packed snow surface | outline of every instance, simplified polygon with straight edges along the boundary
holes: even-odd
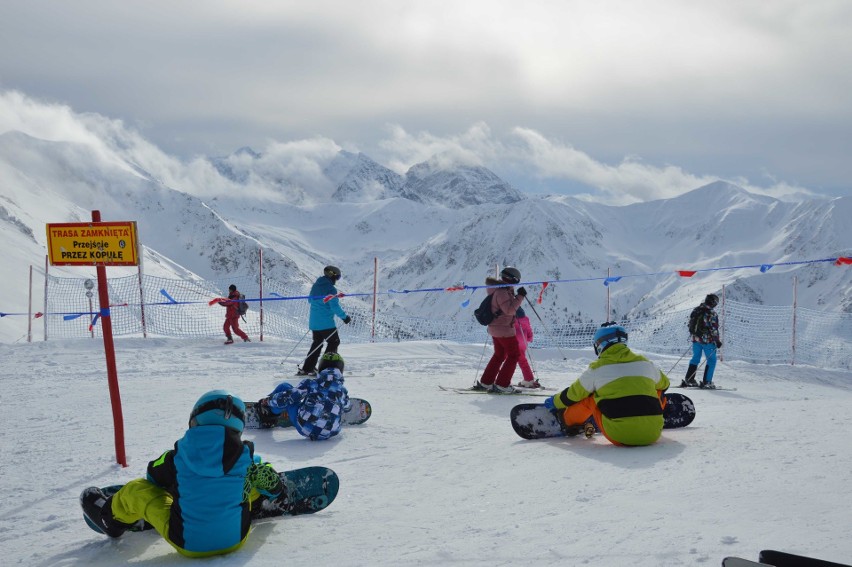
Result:
[[[257,451],[280,470],[316,465],[332,467],[342,480],[339,497],[329,508],[316,514],[259,522],[241,551],[204,561],[212,565],[577,565],[641,567],[716,565],[731,554],[756,560],[759,550],[773,548],[847,563],[851,562],[852,486],[852,373],[804,367],[719,362],[716,381],[736,391],[687,391],[698,409],[694,423],[685,429],[665,431],[657,445],[641,448],[617,448],[601,437],[523,441],[513,432],[507,416],[512,405],[540,399],[520,396],[460,395],[439,390],[438,385],[463,386],[472,383],[490,353],[490,346],[430,342],[342,345],[350,395],[369,399],[375,412],[366,424],[348,427],[332,441],[311,442],[289,429],[245,432]],[[219,340],[117,339],[116,354],[129,466],[117,465],[102,340],[90,339],[0,345],[2,416],[0,467],[0,534],[4,565],[183,565],[187,562],[154,532],[130,533],[115,541],[91,531],[83,521],[77,498],[85,486],[122,483],[145,474],[145,466],[182,436],[193,402],[208,389],[226,388],[248,400],[257,400],[294,373],[305,344],[286,360],[295,343],[270,341],[223,346]],[[587,351],[532,350],[533,364],[542,383],[566,387],[594,357]],[[676,384],[685,372],[686,360],[653,356]]]

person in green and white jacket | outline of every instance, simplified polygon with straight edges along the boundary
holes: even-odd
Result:
[[[633,353],[627,346],[628,335],[625,328],[615,323],[605,323],[595,332],[593,340],[595,351],[599,358],[590,365],[572,385],[545,401],[545,406],[562,418],[567,427],[578,427],[593,419],[596,428],[611,442],[616,445],[637,446],[650,445],[658,440],[664,427],[663,412],[665,401],[663,394],[670,384],[669,379],[659,368],[643,356]]]

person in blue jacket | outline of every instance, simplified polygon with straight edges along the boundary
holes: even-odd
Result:
[[[81,502],[85,514],[107,537],[118,538],[135,523],[144,520],[183,556],[203,557],[228,553],[237,549],[245,543],[250,530],[252,506],[259,497],[275,498],[285,489],[277,472],[254,453],[253,442],[241,440],[244,423],[245,404],[241,399],[223,390],[212,390],[199,398],[191,412],[188,429],[175,446],[147,465],[147,478],[133,479],[109,498],[100,488],[91,487],[83,491]]]
[[[316,376],[316,365],[321,353],[322,344],[326,343],[325,353],[336,353],[340,342],[339,336],[334,317],[338,317],[346,324],[350,324],[351,318],[343,311],[337,296],[338,292],[335,284],[341,277],[341,272],[339,268],[329,265],[324,268],[323,275],[316,280],[311,289],[309,301],[310,307],[309,326],[313,339],[308,353],[301,367],[297,372],[297,376]]]

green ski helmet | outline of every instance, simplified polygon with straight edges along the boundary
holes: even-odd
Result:
[[[344,359],[337,353],[326,353],[322,355],[317,368],[318,373],[327,368],[337,368],[342,373],[344,370]]]

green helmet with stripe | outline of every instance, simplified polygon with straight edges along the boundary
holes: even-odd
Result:
[[[323,354],[320,360],[317,368],[318,372],[328,368],[337,368],[342,373],[344,370],[344,359],[337,353],[327,353]]]

